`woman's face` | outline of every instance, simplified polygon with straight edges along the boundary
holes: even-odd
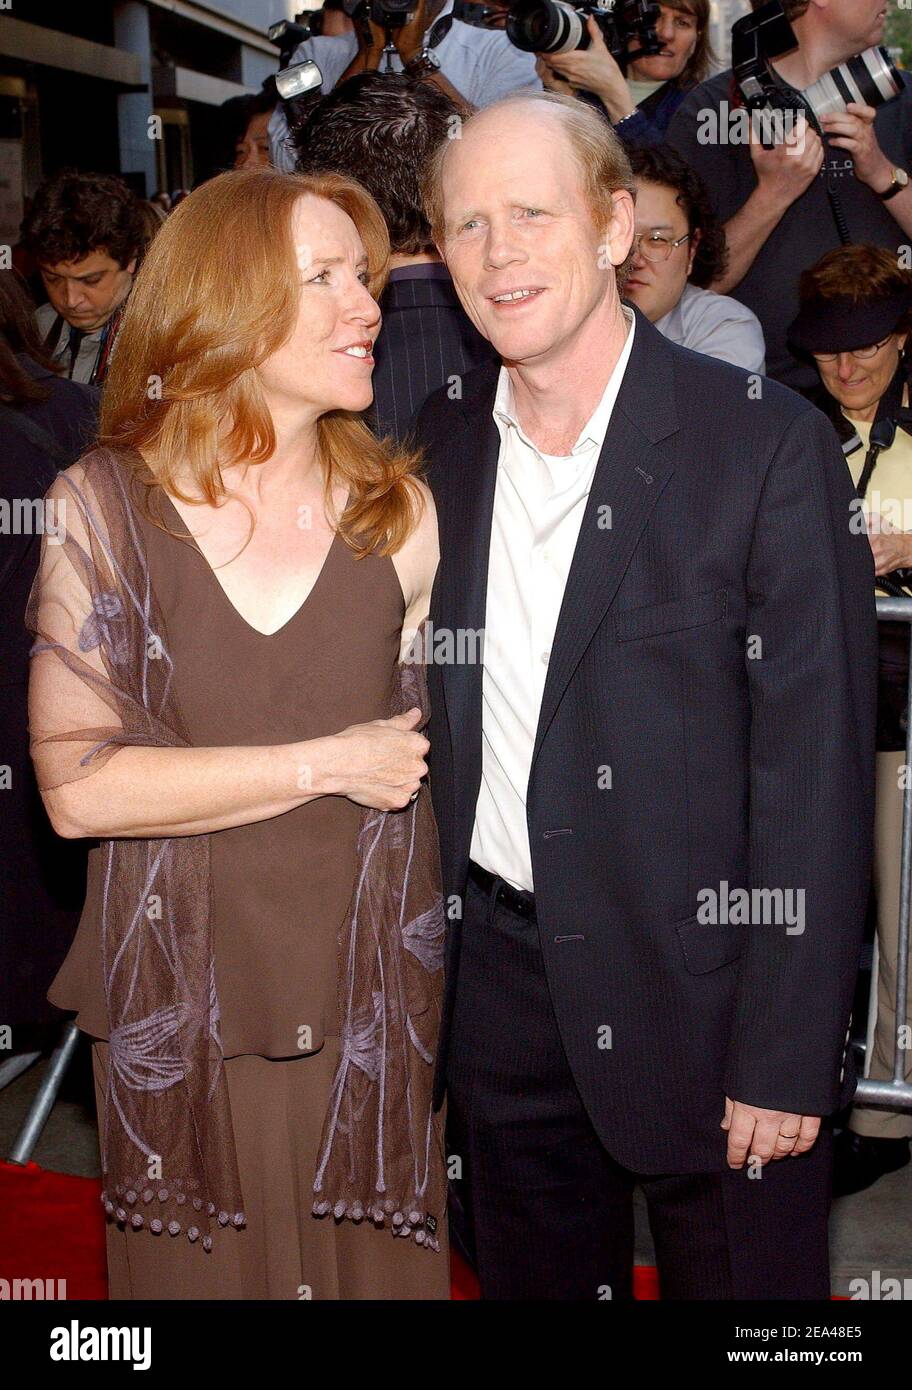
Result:
[[[699,35],[698,23],[694,15],[686,11],[674,9],[661,3],[659,17],[656,22],[656,33],[662,49],[657,55],[640,59],[630,65],[628,75],[637,81],[664,82],[679,77],[689,61],[696,47]]]
[[[847,352],[839,353],[833,361],[815,360],[822,380],[827,390],[848,413],[859,415],[874,410],[896,374],[901,353],[908,335],[894,332],[879,348],[874,357],[860,359]]]
[[[273,406],[313,406],[317,416],[335,409],[358,412],[367,408],[373,399],[372,374],[374,363],[372,349],[382,321],[378,304],[367,289],[368,265],[365,249],[355,224],[345,212],[329,200],[308,194],[297,201],[292,218],[292,230],[301,284],[297,320],[289,340],[259,367],[260,380]]]

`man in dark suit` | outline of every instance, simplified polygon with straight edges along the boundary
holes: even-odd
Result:
[[[846,1043],[871,861],[876,649],[870,546],[850,525],[853,491],[837,440],[824,417],[788,388],[671,344],[619,296],[634,235],[633,179],[619,141],[595,113],[562,96],[512,96],[470,119],[432,161],[424,190],[429,220],[465,310],[503,359],[467,375],[460,400],[438,391],[418,414],[414,434],[428,452],[442,555],[430,611],[431,773],[449,926],[445,1020],[438,1057],[438,1100],[448,1087],[449,1148],[485,1298],[630,1298],[635,1184],[645,1191],[664,1298],[827,1298],[827,1235],[831,1152],[828,1122],[855,1085]]]
[[[390,278],[380,300],[384,324],[374,351],[376,365],[373,374],[374,399],[368,418],[375,432],[402,440],[417,409],[431,392],[443,386],[453,389],[474,365],[495,359],[491,345],[464,314],[446,268],[435,250],[421,205],[420,177],[433,148],[459,128],[460,114],[450,97],[435,87],[401,75],[373,72],[350,78],[315,105],[297,136],[299,171],[313,173],[329,170],[355,177],[374,196],[386,220],[391,242]]]

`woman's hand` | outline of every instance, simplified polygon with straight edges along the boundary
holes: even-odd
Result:
[[[420,788],[421,780],[428,772],[425,756],[430,746],[428,739],[414,730],[423,717],[420,709],[415,708],[404,714],[349,727],[326,741],[330,761],[326,770],[327,778],[325,784],[331,793],[344,796],[357,804],[384,811],[403,809]]]
[[[876,513],[872,513],[868,521],[868,534],[877,576],[887,574],[898,568],[908,568],[912,563],[912,534],[895,529],[888,519]]]
[[[617,122],[633,112],[635,105],[624,75],[606,45],[600,28],[591,14],[587,19],[587,27],[591,42],[588,48],[562,54],[536,54],[557,74],[568,79],[572,86],[592,92],[601,100],[613,122]]]
[[[545,90],[564,95],[576,95],[578,89],[566,78],[560,75],[552,68],[544,55],[537,55],[535,67],[536,73],[540,79]]]

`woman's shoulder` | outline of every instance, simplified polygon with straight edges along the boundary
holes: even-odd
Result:
[[[142,461],[135,451],[97,443],[88,449],[71,465],[60,472],[50,492],[61,497],[69,496],[81,499],[84,505],[96,504],[108,511],[114,508],[135,510],[136,483]]]

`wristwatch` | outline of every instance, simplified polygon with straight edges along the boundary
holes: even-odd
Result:
[[[892,182],[886,191],[878,194],[879,198],[883,201],[887,201],[909,186],[910,182],[910,175],[906,170],[900,167],[895,167],[892,171]]]
[[[433,75],[440,69],[441,60],[432,50],[425,46],[419,51],[417,55],[403,65],[404,72],[410,77],[417,80]]]

